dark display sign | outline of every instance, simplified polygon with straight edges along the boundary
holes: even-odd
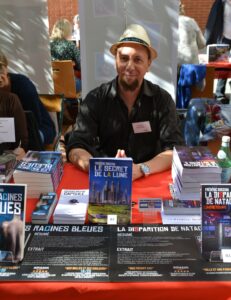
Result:
[[[193,226],[179,225],[175,226],[151,225],[122,226],[76,225],[35,225],[27,224],[26,229],[25,255],[23,260],[20,264],[0,263],[0,280],[17,281],[73,281],[98,282],[167,281],[204,281],[213,280],[220,281],[231,280],[231,263],[210,263],[201,257],[200,242],[200,226]]]

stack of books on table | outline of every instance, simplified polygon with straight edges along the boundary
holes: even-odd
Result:
[[[174,194],[174,198],[181,200],[200,200],[200,185],[203,183],[216,183],[216,184],[221,182],[221,169],[218,165],[217,161],[215,157],[211,152],[208,147],[202,146],[186,147],[188,146],[176,146],[173,151],[172,174],[173,183],[171,192]]]
[[[47,193],[43,193],[41,194],[39,199],[34,210],[33,210],[31,218],[33,224],[47,224],[54,210],[55,206],[57,202],[57,196],[55,192],[51,192]]]
[[[172,174],[173,183],[169,185],[172,199],[167,202],[163,201],[162,208],[162,220],[164,224],[201,224],[200,208],[201,206],[200,196],[201,184],[205,183],[216,184],[221,182],[221,169],[218,165],[217,160],[208,148],[204,146],[196,146],[192,147],[182,146],[176,146],[173,151]]]
[[[88,189],[84,189],[74,190],[63,189],[61,192],[59,200],[54,212],[53,217],[53,223],[56,224],[84,224],[85,222],[87,211],[89,199],[89,191]]]
[[[23,183],[27,184],[28,197],[33,198],[39,198],[41,193],[52,192],[56,192],[58,186],[62,177],[63,173],[63,165],[62,156],[61,152],[55,151],[28,151],[21,161],[16,165],[15,170],[13,174],[14,182],[17,183]]]

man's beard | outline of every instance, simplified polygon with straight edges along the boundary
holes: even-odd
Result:
[[[136,90],[136,89],[139,85],[139,83],[137,79],[135,79],[132,83],[128,83],[122,78],[121,77],[119,81],[121,85],[125,91],[132,91]]]

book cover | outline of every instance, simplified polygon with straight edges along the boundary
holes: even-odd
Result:
[[[0,262],[9,262],[16,263],[20,262],[23,258],[24,254],[25,232],[25,221],[26,199],[26,185],[6,184],[0,184]]]
[[[28,151],[27,153],[19,163],[17,164],[13,173],[14,182],[18,184],[21,183],[26,183],[28,188],[27,191],[29,197],[34,197],[39,198],[40,194],[44,192],[55,192],[58,186],[63,175],[63,165],[61,152],[55,151]]]
[[[207,46],[207,54],[208,62],[229,62],[230,54],[230,45],[228,44],[211,44]]]
[[[202,184],[201,189],[202,213],[202,255],[206,260],[213,261],[227,261],[231,256],[231,184]]]
[[[209,149],[208,147],[204,146],[194,146],[190,147],[184,146],[176,146],[174,147],[173,156],[173,160],[177,169],[177,170],[182,177],[185,174],[192,174],[194,173],[196,177],[199,173],[216,173],[220,174],[221,170],[218,165],[217,161],[215,157]]]
[[[55,169],[56,165],[61,162],[62,155],[61,157],[61,152],[55,151],[28,151],[21,161],[16,165],[15,170],[18,171],[22,171],[30,173],[32,172],[36,173],[51,174],[53,169]],[[27,175],[30,176],[30,174]]]
[[[57,202],[57,196],[55,192],[50,192],[46,193],[43,193],[41,194],[38,202],[37,203],[35,208],[32,213],[32,223],[40,224],[43,223],[48,223],[49,220],[51,216]]]
[[[131,220],[131,202],[132,180],[132,158],[90,158],[89,183],[89,195],[88,218],[89,222],[93,223],[110,224],[129,224]]]
[[[56,224],[84,224],[86,217],[87,210],[89,199],[89,190],[87,189],[80,189],[76,190],[62,189],[58,202],[53,215],[53,222]]]

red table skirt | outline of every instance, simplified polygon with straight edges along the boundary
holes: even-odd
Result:
[[[105,299],[116,300],[126,299],[127,300],[136,300],[148,299],[163,300],[167,299],[176,300],[197,300],[201,299],[218,300],[231,300],[231,282],[151,282],[107,283],[65,282],[0,282],[0,300],[6,300],[16,299],[20,300],[71,300],[75,299],[80,300],[101,300]],[[138,211],[137,202],[139,198],[150,197],[156,197],[169,198],[170,196],[168,185],[171,180],[170,170],[162,173],[149,176],[148,178],[142,178],[133,182],[132,195],[132,200],[136,203],[133,209],[132,216],[132,223],[142,223],[142,218]],[[62,188],[71,189],[81,189],[88,188],[88,175],[79,171],[70,164],[65,164],[64,175],[57,192],[59,195]],[[30,214],[36,203],[37,199],[28,199],[27,204],[27,221],[30,221]],[[156,222],[160,221],[157,218]]]

